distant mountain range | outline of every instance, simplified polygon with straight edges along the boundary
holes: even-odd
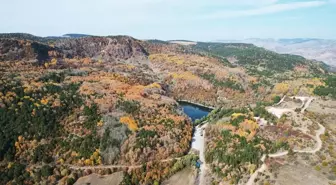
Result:
[[[282,39],[265,39],[251,38],[253,39],[235,40],[217,40],[217,42],[230,43],[250,43],[260,47],[266,48],[267,49],[278,53],[282,53],[300,55],[306,58],[325,62],[327,64],[336,67],[336,40],[330,40],[310,38],[304,38]]]
[[[78,38],[92,36],[92,35],[83,34],[73,33],[68,33],[70,34],[65,34],[61,36],[48,36],[48,38],[55,38],[57,37],[60,38],[58,37],[65,38],[63,37],[68,38]]]
[[[74,38],[78,38],[92,36],[92,35],[83,34],[73,33],[65,34],[61,36],[53,36],[41,37],[26,33],[0,33],[0,38],[9,38],[22,39],[35,40],[33,41],[46,42],[53,41],[56,39],[61,39]]]

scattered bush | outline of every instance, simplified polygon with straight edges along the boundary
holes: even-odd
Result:
[[[273,98],[273,103],[279,103],[281,101],[281,97],[280,96],[276,96],[274,97]]]
[[[43,165],[45,166],[42,166],[41,170],[41,174],[43,177],[47,177],[52,175],[53,173],[53,168],[52,167],[48,165]]]
[[[119,108],[128,113],[129,114],[137,113],[140,109],[140,103],[136,101],[132,100],[131,101],[127,100],[119,99],[117,102],[117,108]]]

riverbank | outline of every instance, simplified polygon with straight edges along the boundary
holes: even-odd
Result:
[[[205,184],[205,176],[207,169],[205,161],[204,151],[205,149],[205,131],[204,131],[207,126],[207,124],[203,124],[205,125],[194,125],[194,129],[193,134],[191,145],[191,149],[199,152],[199,161],[200,163],[199,170],[195,184],[201,185]],[[194,121],[197,119],[200,119],[209,114],[214,108],[215,107],[211,107],[200,104],[185,100],[179,100],[176,102],[178,102],[182,109],[184,113]]]
[[[200,107],[209,109],[210,111],[216,109],[215,107],[209,106],[203,104],[197,103],[191,101],[185,100],[175,100],[179,103],[186,103],[195,105]]]
[[[201,120],[205,118],[213,109],[209,107],[203,106],[200,104],[195,104],[188,101],[178,101],[179,107],[180,107],[180,111],[191,119],[194,124],[193,125],[195,126],[199,124],[196,124],[196,120]]]

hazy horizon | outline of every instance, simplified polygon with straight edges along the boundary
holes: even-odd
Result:
[[[246,38],[238,39],[240,38],[234,39],[220,39],[222,38],[211,40],[204,40],[207,41],[211,42],[222,41],[233,41],[250,40],[254,39],[267,40],[273,40],[277,41],[283,39],[297,39],[322,40],[336,40],[336,39],[322,38],[311,38],[307,37],[301,38],[302,37],[284,38],[265,38],[259,37],[261,38]],[[112,34],[106,35],[96,35],[84,33],[66,33],[59,35],[49,35],[45,36],[37,35],[31,33],[19,32],[6,32],[2,33],[2,31],[0,34],[28,34],[33,35],[39,37],[64,37],[69,34],[76,34],[92,36],[99,36],[103,37],[108,36],[128,36],[132,37],[136,39],[140,39],[131,35],[121,35],[123,34],[115,35],[110,35]],[[189,41],[202,41],[200,40],[195,40],[180,38],[172,39],[164,40],[166,39],[150,38],[147,38],[139,40],[154,40],[173,41],[184,41],[182,40]]]

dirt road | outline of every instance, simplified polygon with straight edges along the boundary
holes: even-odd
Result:
[[[207,124],[204,125],[200,127],[196,127],[196,131],[194,136],[194,140],[192,143],[192,148],[193,148],[199,151],[200,160],[202,164],[201,164],[200,168],[199,179],[199,184],[201,185],[205,184],[205,176],[206,166],[204,154],[205,141],[204,137],[205,133],[204,130],[207,126]]]
[[[144,165],[140,164],[142,165],[107,165],[91,166],[80,166],[72,165],[68,165],[69,168],[74,169],[81,170],[92,169],[90,170],[97,169],[105,169],[122,168],[126,168],[133,169],[140,168]],[[166,162],[175,160],[179,160],[182,158],[180,157],[176,158],[173,158],[161,160],[158,162]]]
[[[308,153],[313,154],[321,150],[322,146],[322,141],[320,137],[321,135],[325,133],[325,127],[319,123],[316,124],[318,124],[320,128],[316,131],[316,135],[314,137],[316,144],[315,148],[311,150],[294,150],[295,153]],[[264,163],[263,163],[261,167],[256,170],[250,177],[246,185],[252,185],[254,184],[254,180],[257,178],[258,174],[264,172],[267,168],[266,164]],[[303,103],[302,109],[301,111],[302,115],[306,109],[307,109],[314,98],[310,97],[295,97],[296,99],[300,99]],[[294,110],[290,109],[285,109],[270,107],[268,111],[280,118],[283,113],[288,111],[292,112]],[[275,158],[284,156],[288,154],[289,153],[288,151],[284,151],[284,152],[272,154],[269,154],[268,157]],[[267,156],[263,155],[261,159],[262,162],[264,162],[265,158]],[[307,100],[306,102],[304,101]]]

